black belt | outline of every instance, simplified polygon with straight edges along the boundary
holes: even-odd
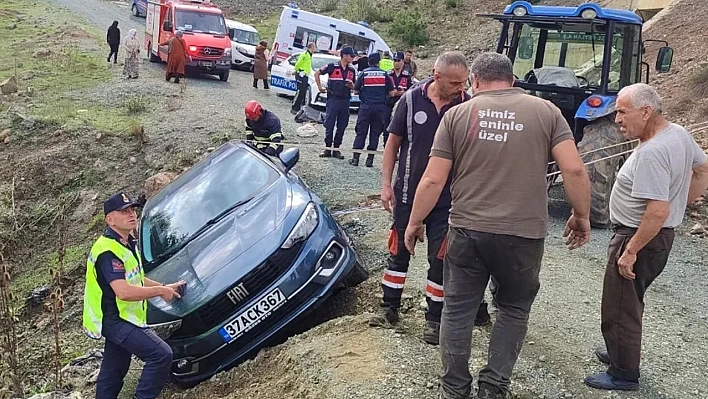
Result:
[[[634,233],[639,229],[637,228],[625,226],[621,224],[613,223],[611,226],[611,230],[614,232],[618,232],[618,230],[623,230],[630,231]],[[665,227],[660,230],[660,232],[673,232],[675,228],[669,227]]]

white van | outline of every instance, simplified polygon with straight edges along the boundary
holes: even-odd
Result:
[[[261,39],[257,30],[252,26],[232,20],[226,19],[226,23],[231,41],[232,45],[232,68],[247,70],[252,68],[254,60],[255,50]]]
[[[355,23],[342,19],[333,18],[284,5],[275,39],[272,47],[270,64],[277,64],[288,59],[292,54],[303,52],[309,42],[316,42],[319,51],[337,50],[346,45],[353,47],[356,52],[363,52],[370,53],[376,51],[381,52],[386,51],[390,52],[390,48],[378,34],[361,23]]]

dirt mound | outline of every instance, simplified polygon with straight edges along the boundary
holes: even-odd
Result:
[[[643,35],[645,39],[665,40],[675,49],[672,68],[669,73],[658,75],[651,74],[650,83],[656,86],[664,100],[664,107],[672,119],[685,124],[691,124],[708,120],[708,99],[704,94],[708,88],[708,47],[703,45],[708,37],[705,27],[705,21],[708,17],[708,11],[703,0],[675,0],[671,6],[659,14],[646,25]],[[656,52],[660,44],[656,43],[648,43],[646,57],[651,67],[656,56]],[[704,148],[708,148],[708,134],[699,131],[695,136],[702,144]]]
[[[228,372],[216,375],[212,380],[184,393],[182,397],[187,398],[322,398],[339,397],[335,395],[343,386],[350,387],[360,384],[368,384],[384,375],[384,360],[382,355],[381,340],[371,335],[381,335],[381,330],[370,329],[366,324],[367,318],[363,316],[347,316],[321,325],[301,335],[292,338],[283,345],[274,348],[262,350],[254,360],[248,361]]]

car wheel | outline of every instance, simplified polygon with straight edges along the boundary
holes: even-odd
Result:
[[[308,87],[306,89],[304,104],[310,106],[311,104],[311,86],[308,85]]]
[[[357,262],[349,273],[342,282],[344,286],[349,287],[353,287],[357,286],[367,280],[369,276],[369,272],[362,265]]]
[[[133,16],[138,17],[139,17],[139,12],[137,6],[138,5],[133,4],[131,9]]]
[[[157,63],[162,61],[161,60],[160,57],[154,54],[153,54],[151,50],[147,50],[149,51],[149,61],[153,63]],[[151,48],[151,44],[149,42],[148,47],[149,48]]]

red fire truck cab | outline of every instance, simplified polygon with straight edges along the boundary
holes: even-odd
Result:
[[[187,71],[214,75],[218,75],[221,81],[228,81],[231,62],[231,42],[228,36],[228,30],[221,9],[209,0],[150,0],[147,5],[146,20],[145,44],[151,62],[167,61],[168,53],[168,47],[159,45],[175,36],[177,31],[182,31],[184,40],[187,46],[187,51],[191,58],[186,64]]]

